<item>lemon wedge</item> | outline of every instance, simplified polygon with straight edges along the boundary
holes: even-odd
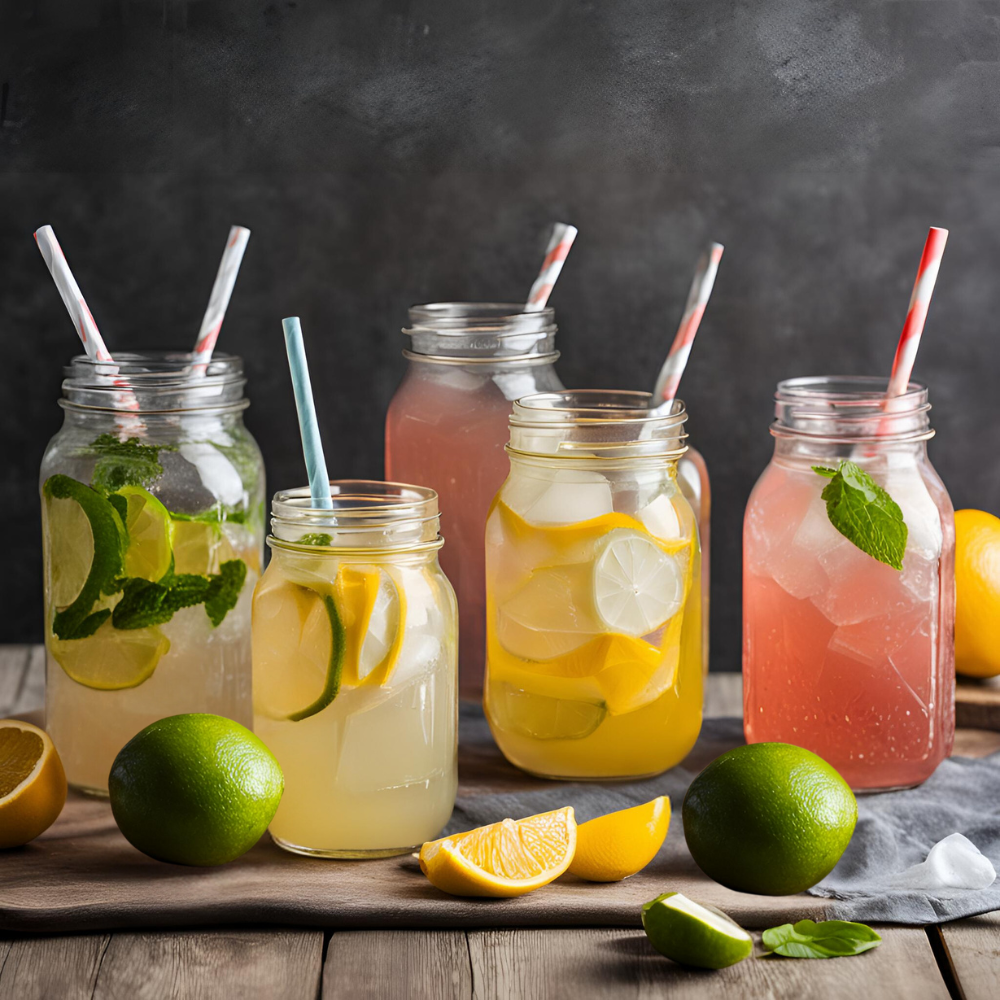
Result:
[[[433,885],[445,892],[461,896],[514,897],[523,895],[550,883],[568,868],[576,848],[576,825],[572,806],[518,820],[506,819],[500,822],[424,844],[419,855],[421,869]]]
[[[174,528],[169,512],[159,500],[145,489],[135,486],[124,486],[117,494],[125,498],[127,506],[125,523],[128,535],[128,546],[125,552],[124,561],[126,576],[155,581],[160,580],[169,570],[173,553],[172,545]]]
[[[579,825],[577,831],[577,849],[569,868],[570,873],[589,881],[602,882],[618,881],[635,874],[651,862],[664,842],[668,831],[671,813],[669,797],[661,796],[645,804],[607,814]]]

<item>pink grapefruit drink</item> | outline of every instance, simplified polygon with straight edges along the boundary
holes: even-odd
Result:
[[[747,506],[744,533],[744,719],[747,742],[778,741],[807,747],[833,765],[856,790],[879,790],[916,785],[925,780],[951,750],[954,729],[953,658],[954,598],[953,569],[954,542],[953,509],[946,490],[927,458],[926,442],[929,437],[927,390],[912,383],[888,416],[882,408],[885,380],[812,378],[787,381],[778,387],[775,456],[757,483]],[[813,466],[836,468],[843,459],[859,465],[897,502],[908,530],[901,572],[861,550],[834,527],[821,494],[829,479],[815,473]]]

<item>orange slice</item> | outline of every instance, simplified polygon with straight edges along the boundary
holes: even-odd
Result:
[[[16,720],[0,720],[0,849],[22,846],[39,835],[53,823],[63,808],[67,794],[67,782],[60,758],[48,734],[31,724]]]
[[[523,895],[550,883],[568,869],[576,848],[576,825],[572,806],[514,821],[510,819],[424,844],[419,855],[421,869],[434,886],[450,894],[464,896],[513,897]]]
[[[635,874],[651,862],[666,839],[671,813],[669,797],[661,796],[645,804],[611,813],[582,824],[578,827],[576,853],[569,867],[571,873],[589,881],[602,882],[617,881]]]

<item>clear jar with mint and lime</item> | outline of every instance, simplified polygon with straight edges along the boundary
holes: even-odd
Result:
[[[180,353],[119,354],[114,367],[78,356],[67,369],[63,387],[64,424],[45,450],[40,479],[43,523],[46,673],[46,726],[60,752],[70,784],[86,792],[105,795],[112,761],[126,742],[150,722],[179,713],[208,712],[251,724],[250,606],[262,562],[264,475],[260,451],[243,423],[245,378],[239,357],[217,353],[208,365],[193,366],[189,355]]]

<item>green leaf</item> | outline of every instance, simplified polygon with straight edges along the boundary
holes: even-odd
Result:
[[[90,523],[93,536],[94,555],[86,580],[74,601],[54,615],[52,626],[54,634],[61,640],[85,638],[93,634],[108,616],[109,612],[104,610],[91,614],[94,605],[102,593],[113,593],[116,579],[122,575],[127,536],[124,525],[115,507],[96,491],[69,476],[59,474],[48,478],[43,487],[43,495],[48,499],[71,500],[78,503]]]
[[[168,583],[148,581],[141,578],[130,578],[125,582],[121,601],[116,605],[112,614],[112,623],[115,628],[125,630],[144,628],[167,623],[179,609],[203,603],[211,585],[208,577],[192,574],[171,576]]]
[[[324,546],[328,547],[332,545],[332,539],[331,535],[324,533],[309,533],[302,536],[297,540],[297,544],[316,546]]]
[[[235,606],[245,581],[247,569],[244,560],[237,559],[225,561],[221,565],[219,574],[209,577],[209,587],[205,597],[205,609],[214,627],[218,627],[227,615]]]
[[[828,958],[843,957],[860,954],[876,947],[881,943],[881,937],[871,928],[864,924],[837,920],[826,921],[818,923],[807,919],[793,924],[786,924],[763,931],[762,942],[767,950],[790,958]]]
[[[165,447],[143,444],[137,436],[121,441],[114,433],[105,433],[96,438],[86,449],[84,453],[98,456],[92,475],[91,486],[102,493],[111,494],[127,485],[147,487],[163,474],[163,467],[159,461],[159,453]]]
[[[820,495],[826,503],[829,520],[834,527],[858,548],[879,561],[901,571],[908,534],[908,530],[899,507],[888,493],[874,481],[870,475],[853,462],[843,460],[836,471],[820,467],[813,467],[814,472],[830,479]]]
[[[833,479],[837,474],[837,470],[821,466],[812,466],[812,470],[819,475],[824,476],[822,477]]]

